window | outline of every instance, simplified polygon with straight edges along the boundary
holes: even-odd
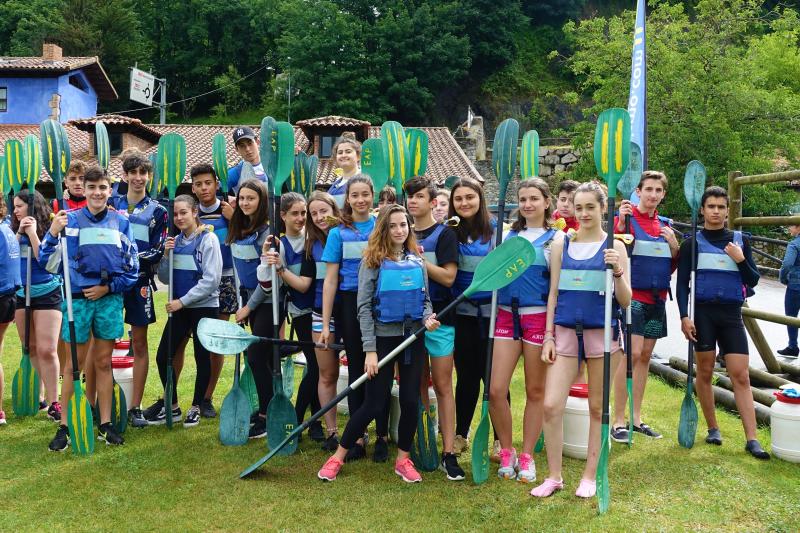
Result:
[[[337,137],[336,135],[320,135],[320,158],[330,158],[335,154],[332,154],[332,148],[336,141]]]
[[[8,109],[8,104],[7,87],[0,87],[0,112],[6,112]]]
[[[109,132],[109,147],[111,155],[118,155],[122,153],[123,149],[123,134],[120,132]]]
[[[70,85],[75,87],[84,92],[88,92],[88,86],[84,80],[79,74],[74,74],[69,76],[68,80]]]

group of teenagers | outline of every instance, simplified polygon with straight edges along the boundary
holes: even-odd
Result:
[[[441,469],[451,481],[465,479],[457,458],[469,447],[470,430],[484,375],[488,344],[493,343],[489,399],[499,477],[535,483],[534,445],[543,431],[549,475],[530,494],[544,498],[562,489],[563,414],[571,386],[577,381],[588,381],[590,421],[587,461],[575,494],[586,499],[594,496],[601,430],[605,268],[612,266],[614,283],[611,356],[615,397],[611,437],[628,443],[626,375],[621,343],[622,311],[630,306],[634,387],[633,431],[651,439],[662,436],[640,418],[649,360],[657,340],[667,335],[666,305],[673,270],[678,269],[676,297],[685,337],[695,343],[697,354],[697,393],[708,427],[707,443],[722,445],[711,386],[717,344],[725,356],[747,440],[746,450],[756,458],[770,458],[758,442],[747,368],[748,348],[740,307],[759,277],[746,235],[724,229],[729,200],[725,189],[709,186],[702,198],[703,229],[679,244],[669,222],[656,212],[667,191],[666,175],[645,170],[637,187],[638,205],[622,200],[614,232],[627,234],[626,215],[630,215],[631,256],[621,239],[607,250],[603,216],[608,198],[602,183],[561,181],[554,197],[544,179],[524,179],[517,188],[517,209],[503,238],[519,236],[533,243],[536,260],[519,279],[497,293],[497,309],[492,309],[492,293],[474,293],[447,316],[436,314],[466,290],[480,261],[494,249],[498,221],[489,212],[481,183],[462,177],[446,192],[424,177],[412,177],[403,185],[404,206],[388,191],[374,191],[372,180],[359,169],[361,144],[350,137],[339,139],[332,151],[339,174],[327,192],[315,191],[307,198],[289,191],[280,196],[278,240],[270,227],[268,181],[259,157],[258,139],[250,127],[235,128],[232,138],[242,161],[228,171],[229,197],[209,164],[191,167],[192,193],[174,199],[175,237],[169,237],[166,208],[145,194],[152,170],[146,156],[134,151],[123,158],[123,180],[114,184],[102,167],[73,165],[65,180],[70,204],[52,217],[44,199],[35,192],[36,217],[27,216],[27,190],[17,195],[9,225],[1,225],[6,246],[33,247],[31,296],[35,326],[30,351],[42,381],[49,416],[61,423],[49,449],[66,450],[70,438],[59,411],[72,395],[72,381],[64,378],[58,402],[58,373],[71,374],[71,359],[58,360],[59,323],[63,342],[69,342],[69,329],[62,322],[60,231],[66,229],[79,364],[86,375],[87,394],[99,412],[99,438],[110,444],[124,443],[111,424],[111,352],[126,323],[130,326],[134,357],[134,394],[128,399],[130,424],[137,427],[164,423],[169,408],[174,419],[182,416],[177,394],[141,409],[148,364],[147,327],[155,321],[153,277],[168,281],[167,251],[173,251],[172,299],[165,305],[170,317],[156,355],[162,385],[166,382],[168,354],[173,354],[175,385],[183,365],[183,349],[192,337],[197,370],[192,401],[184,420],[185,427],[216,415],[211,399],[225,354],[210,354],[197,339],[197,324],[205,317],[248,323],[254,335],[272,337],[272,298],[280,298],[280,321],[301,340],[344,344],[351,383],[364,371],[371,379],[348,395],[349,418],[340,436],[335,408],[309,427],[309,436],[332,454],[317,473],[321,480],[334,481],[344,463],[367,457],[368,426],[375,421],[374,462],[388,461],[389,407],[393,381],[398,382],[400,410],[395,471],[406,482],[422,481],[410,457],[421,395],[426,401],[429,379],[435,389],[442,442]],[[299,387],[295,405],[298,421],[335,397],[340,355],[331,349],[304,348],[307,370]],[[260,404],[251,417],[250,438],[264,438],[272,387],[272,344],[262,342],[247,349]],[[515,450],[509,387],[521,356],[523,360],[525,392],[521,450]],[[20,281],[5,278],[0,305],[3,332],[12,318],[23,332]],[[379,369],[378,362],[422,325],[428,330],[391,364]],[[693,320],[688,313],[690,271],[697,271]],[[25,280],[26,253],[0,254],[0,261],[18,260]],[[691,265],[690,240],[697,240],[697,265]],[[380,211],[373,210],[376,193],[382,198]],[[166,331],[173,327],[171,346]]]

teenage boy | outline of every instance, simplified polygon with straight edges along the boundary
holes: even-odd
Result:
[[[702,197],[700,212],[703,218],[703,230],[681,243],[677,282],[677,301],[680,312],[682,332],[689,341],[695,343],[697,369],[696,382],[697,395],[708,427],[707,444],[722,445],[722,438],[715,414],[715,408],[711,381],[715,364],[715,350],[718,345],[725,358],[726,368],[733,385],[735,400],[747,440],[745,450],[758,459],[771,458],[757,440],[755,413],[749,378],[749,354],[747,337],[740,310],[746,297],[758,283],[760,276],[752,256],[749,238],[738,231],[729,231],[725,226],[729,208],[729,197],[724,188],[713,186],[706,189]],[[692,239],[696,239],[696,264],[694,321],[688,317],[688,310]]]
[[[94,368],[100,417],[98,438],[111,445],[122,445],[124,441],[111,424],[111,406],[113,385],[111,357],[115,340],[125,334],[122,323],[123,293],[136,284],[138,268],[137,251],[130,222],[123,216],[107,207],[111,192],[111,182],[105,170],[96,165],[87,169],[84,180],[84,188],[87,199],[87,206],[77,210],[57,212],[41,243],[39,259],[52,273],[60,273],[63,269],[59,235],[65,227],[67,249],[70,259],[69,272],[72,291],[72,304],[79,365],[83,368],[89,346],[90,333],[93,339],[91,360]],[[62,381],[61,404],[67,406],[73,393],[72,360],[67,357],[63,374],[68,377]],[[69,444],[68,428],[62,422],[49,446],[51,451],[64,451]],[[71,341],[68,320],[62,321],[62,338],[67,342]]]
[[[152,164],[144,154],[138,151],[130,151],[122,161],[123,174],[128,185],[126,194],[111,198],[111,205],[120,213],[128,218],[138,251],[139,272],[136,284],[124,294],[125,323],[131,326],[134,359],[133,376],[133,393],[132,398],[127,399],[129,408],[129,421],[133,427],[147,427],[146,415],[141,408],[141,403],[148,372],[149,359],[148,326],[156,321],[153,293],[155,286],[153,279],[163,254],[165,241],[167,234],[167,210],[155,200],[147,196],[146,189],[152,170]]]
[[[639,183],[635,191],[639,198],[639,204],[635,206],[628,199],[622,200],[615,226],[615,233],[626,233],[625,215],[631,215],[630,228],[635,240],[632,248],[631,265],[632,300],[631,305],[631,348],[633,379],[633,431],[655,439],[662,438],[660,433],[641,421],[641,408],[649,370],[649,363],[657,340],[667,336],[667,326],[665,306],[672,273],[676,267],[679,244],[667,220],[659,216],[657,208],[665,197],[668,181],[664,173],[649,170],[642,173]],[[625,412],[627,403],[626,374],[626,365],[622,362],[616,370],[614,385],[615,389],[614,420],[611,433],[612,439],[618,442],[628,442],[628,426],[625,421]]]
[[[228,184],[231,191],[238,192],[238,184],[246,179],[257,179],[266,183],[267,179],[263,166],[260,160],[259,143],[254,132],[250,127],[244,126],[240,126],[234,129],[232,136],[236,151],[242,159],[242,161],[228,170]]]
[[[429,282],[429,293],[434,312],[437,313],[453,300],[449,289],[455,281],[459,251],[456,234],[451,228],[437,222],[432,214],[437,204],[437,189],[431,181],[422,177],[414,177],[405,183],[408,211],[414,220],[415,235],[422,250]],[[454,450],[455,426],[455,404],[452,385],[453,365],[453,353],[455,334],[454,319],[452,314],[441,317],[441,326],[435,331],[425,332],[425,346],[429,355],[443,441],[443,452],[441,458],[441,466],[449,480],[463,480],[465,475],[458,463]],[[423,397],[428,398],[428,373],[426,369],[421,385]]]
[[[64,199],[66,200],[68,209],[77,209],[86,206],[86,199],[84,195],[84,186],[83,181],[86,170],[86,165],[83,161],[77,160],[73,160],[70,165],[64,180],[66,190],[64,194]],[[53,212],[56,213],[62,209],[57,200],[55,198],[52,203]]]
[[[202,223],[212,226],[213,230],[219,241],[222,255],[222,275],[219,291],[219,319],[227,321],[238,309],[233,273],[233,267],[230,246],[225,244],[229,220],[234,212],[230,204],[218,198],[219,181],[212,166],[208,164],[196,164],[189,170],[192,183],[192,191],[199,201],[199,217]],[[213,394],[224,364],[224,356],[211,353],[211,373],[209,383],[203,400],[200,405],[200,416],[213,419],[217,414],[212,402]],[[180,345],[173,359],[176,375],[180,375],[184,360],[185,348],[188,342],[188,337]]]
[[[574,214],[574,203],[573,205],[574,194],[579,185],[578,181],[570,180],[562,180],[559,184],[556,195],[556,209],[552,216],[554,221],[561,219],[565,222],[561,229],[566,233],[571,229],[578,230],[579,224]]]

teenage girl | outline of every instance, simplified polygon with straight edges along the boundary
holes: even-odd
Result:
[[[410,218],[403,207],[394,205],[383,209],[367,246],[358,276],[358,317],[363,337],[363,348],[367,354],[363,367],[370,379],[365,385],[366,397],[364,402],[352,415],[343,433],[340,446],[317,474],[321,480],[334,481],[349,451],[372,420],[381,416],[390,398],[395,364],[388,364],[379,370],[377,363],[403,341],[410,331],[416,330],[424,323],[427,329],[434,330],[440,325],[433,313],[427,290],[427,277],[422,259],[417,253],[417,243],[412,231]],[[422,481],[409,455],[417,423],[417,406],[419,399],[419,386],[425,354],[423,338],[421,336],[397,357],[400,390],[399,395],[401,410],[398,431],[398,451],[394,470],[405,482],[412,483]],[[351,361],[350,367],[354,375],[357,368]]]
[[[276,274],[287,287],[288,297],[288,314],[291,318],[291,329],[295,331],[300,341],[312,341],[312,308],[314,301],[315,266],[313,260],[305,256],[306,235],[304,231],[307,207],[304,196],[294,192],[286,192],[280,198],[280,216],[285,226],[285,233],[280,239],[280,251],[262,250],[267,257],[266,263],[259,266],[259,279],[269,278],[266,273],[271,270],[271,265],[277,265]],[[303,351],[306,359],[306,372],[299,386],[295,407],[298,424],[302,422],[306,409],[310,407],[313,413],[319,410],[320,406],[317,388],[319,372],[314,351],[311,347],[304,347]],[[309,429],[309,435],[313,440],[324,441],[321,424],[318,420]],[[264,245],[267,249],[271,243],[271,238]]]
[[[454,359],[455,368],[458,376],[455,392],[456,412],[456,433],[454,441],[454,450],[457,456],[468,447],[468,436],[480,390],[480,383],[484,376],[491,309],[491,292],[482,291],[474,294],[468,300],[457,307]],[[460,216],[460,224],[454,228],[459,242],[459,259],[455,282],[452,287],[453,298],[460,296],[472,281],[476,267],[495,246],[494,234],[496,225],[487,208],[482,186],[477,181],[463,177],[455,183],[451,192],[448,217]]]
[[[16,304],[16,290],[21,285],[20,270],[20,248],[16,236],[9,226],[5,221],[7,208],[5,202],[0,200],[0,243],[0,270],[3,274],[0,278],[0,356],[2,352],[5,334],[9,325],[14,319]],[[0,425],[6,424],[6,417],[2,407],[4,387],[4,375],[2,366],[0,362]]]
[[[270,235],[268,220],[268,193],[264,183],[256,180],[245,180],[238,189],[236,206],[230,222],[226,243],[230,245],[235,269],[242,293],[242,301],[246,302],[236,313],[236,321],[240,323],[249,320],[253,335],[271,337],[273,332],[272,307],[269,303],[272,297],[271,281],[259,283],[257,272],[264,243]],[[248,363],[252,369],[259,399],[259,409],[249,434],[250,438],[262,438],[266,436],[266,409],[273,396],[271,379],[272,371],[272,343],[264,343],[249,347],[247,351]]]
[[[438,189],[436,197],[436,204],[433,210],[433,215],[435,220],[440,223],[447,218],[448,214],[450,197],[451,191],[447,189]]]
[[[530,241],[536,250],[536,260],[519,279],[498,292],[498,306],[494,336],[492,371],[490,386],[490,411],[492,424],[500,442],[500,466],[498,476],[531,484],[536,478],[536,470],[532,455],[535,442],[542,430],[542,406],[547,366],[541,359],[542,346],[545,330],[546,308],[549,291],[549,276],[550,248],[553,243],[563,240],[563,233],[551,227],[552,205],[549,187],[543,179],[531,178],[521,182],[518,189],[518,216],[506,238],[521,236]],[[521,353],[524,360],[526,400],[523,422],[522,452],[517,460],[516,450],[512,446],[512,415],[507,399],[510,383]]]
[[[183,423],[184,427],[198,426],[200,419],[200,406],[205,397],[211,373],[210,353],[199,341],[197,326],[202,318],[219,318],[219,290],[222,268],[222,258],[219,241],[214,236],[212,226],[200,225],[197,201],[190,195],[179,195],[174,202],[174,224],[180,232],[176,237],[168,237],[165,243],[165,251],[173,250],[173,275],[172,300],[166,304],[166,311],[172,314],[165,326],[157,353],[157,362],[162,385],[166,383],[168,354],[176,351],[178,346],[191,334],[193,338],[194,353],[197,369],[192,403]],[[166,253],[159,265],[158,276],[162,283],[169,283],[169,259]],[[173,396],[170,403],[174,413],[180,414],[177,395],[177,372],[173,372]],[[159,418],[148,423],[161,424],[166,420],[165,410],[162,408]],[[172,341],[170,346],[168,330],[172,326]]]
[[[358,273],[363,252],[367,245],[367,241],[375,226],[375,219],[371,216],[374,194],[372,179],[363,175],[357,175],[349,179],[346,187],[347,195],[340,225],[330,230],[321,260],[326,263],[326,274],[323,291],[322,328],[319,342],[328,343],[333,341],[330,324],[336,296],[340,294],[341,301],[340,312],[336,319],[336,323],[340,330],[338,334],[343,340],[348,360],[348,367],[354,370],[348,374],[349,384],[356,380],[366,357],[362,347],[362,332],[354,318],[357,314]],[[352,461],[365,457],[366,435],[348,448],[347,460]],[[379,437],[376,449],[382,460],[388,432],[388,422],[381,427],[383,417],[378,417],[376,424]],[[347,397],[350,414],[358,411],[364,401],[364,388],[358,388]]]
[[[541,360],[551,365],[547,377],[544,402],[544,429],[549,475],[542,483],[531,491],[531,496],[546,497],[564,488],[562,476],[563,415],[570,387],[578,375],[580,359],[585,359],[588,372],[590,423],[587,460],[582,477],[575,493],[577,497],[590,498],[596,494],[595,480],[599,454],[603,384],[604,324],[606,264],[613,267],[615,305],[625,308],[629,305],[631,298],[626,251],[623,242],[615,240],[613,249],[606,249],[606,235],[602,226],[603,215],[606,211],[606,194],[596,182],[579,185],[574,196],[575,215],[580,226],[573,237],[552,243],[550,277],[550,290],[547,306],[547,319]],[[612,311],[611,369],[616,368],[620,357],[616,312]]]
[[[35,192],[33,196],[33,205],[35,216],[28,216],[30,193],[25,189],[14,197],[14,209],[11,221],[11,229],[16,232],[20,250],[20,275],[23,286],[27,278],[27,259],[28,249],[32,251],[30,297],[31,295],[32,322],[30,330],[29,352],[32,365],[36,370],[44,386],[48,417],[58,423],[61,419],[61,407],[58,401],[58,378],[60,370],[57,349],[62,317],[61,279],[47,271],[38,262],[40,242],[50,225],[50,207],[40,193]],[[17,291],[15,320],[20,341],[24,343],[26,313],[25,312],[25,286]]]
[[[348,138],[339,138],[333,147],[332,152],[334,155],[336,167],[341,169],[342,173],[333,183],[327,191],[335,200],[337,205],[340,209],[344,208],[347,194],[346,189],[348,183],[351,178],[358,174],[360,165],[361,148],[361,144],[354,139]]]
[[[323,191],[314,191],[308,199],[307,218],[311,223],[307,225],[306,232],[305,257],[313,262],[315,283],[312,319],[313,338],[316,342],[320,342],[322,327],[323,290],[326,274],[326,264],[322,259],[329,230],[339,222],[341,215],[333,197]],[[336,394],[336,387],[339,375],[339,356],[332,350],[326,350],[315,348],[315,354],[319,371],[318,394],[320,404],[327,404]],[[325,451],[334,452],[340,443],[337,435],[336,409],[331,409],[324,415],[327,435],[322,447]],[[335,334],[335,322],[331,316],[329,323],[330,332]],[[334,302],[334,308],[337,308],[338,300]]]

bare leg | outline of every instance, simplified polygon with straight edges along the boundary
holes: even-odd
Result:
[[[549,365],[541,360],[542,347],[524,342],[522,344],[523,349],[526,392],[526,402],[523,420],[523,430],[522,453],[533,454],[535,444],[542,431],[543,423],[543,405],[545,390],[545,382]]]
[[[545,443],[549,474],[548,477],[557,481],[562,480],[563,419],[563,415],[570,387],[578,374],[578,366],[576,358],[570,357],[558,356],[547,373],[543,412]]]
[[[39,375],[45,388],[46,400],[49,405],[58,400],[58,384],[59,368],[57,352],[57,343],[62,319],[60,310],[36,310],[32,312],[33,319],[31,333],[31,338],[35,337],[36,354],[39,364]]]
[[[612,427],[627,427],[625,422],[626,418],[626,411],[628,403],[627,384],[627,367],[625,359],[621,358],[619,364],[615,367],[617,371],[612,370],[612,376],[614,383],[614,414]],[[636,361],[641,355],[644,338],[640,335],[631,335],[631,347],[633,359],[633,383],[634,405],[634,412],[637,414],[636,401],[637,370]],[[634,424],[637,425],[638,415],[634,417]],[[646,383],[647,373],[644,374],[644,380]],[[646,372],[650,372],[648,367]],[[649,354],[647,358],[649,363]]]
[[[702,409],[708,428],[719,428],[715,413],[715,405],[711,383],[716,355],[714,351],[708,351],[704,352],[696,352],[695,356],[697,365],[695,384],[698,399]]]
[[[736,354],[732,353],[725,356],[726,364],[726,368],[733,385],[736,405],[743,425],[745,436],[748,441],[757,439],[756,428],[756,421],[752,394],[750,385],[748,365],[749,361],[749,357],[745,354]]]
[[[6,323],[0,323],[0,356],[2,356],[4,345],[4,339],[6,331],[10,324],[10,322]],[[4,386],[4,374],[3,370],[2,363],[0,363],[0,411],[3,410],[2,406],[3,402]]]
[[[453,453],[454,449],[455,425],[455,405],[452,380],[453,376],[453,357],[451,353],[450,355],[439,357],[431,357],[430,361],[434,388],[437,400],[440,430],[442,434],[443,452],[448,453]]]
[[[131,326],[134,358],[133,377],[133,397],[129,407],[141,406],[142,399],[148,373],[149,357],[149,352],[147,334],[148,326]],[[99,369],[102,365],[95,364],[95,369]],[[111,345],[113,351],[113,341]]]
[[[494,341],[493,356],[489,394],[490,401],[489,408],[492,425],[502,448],[507,449],[512,448],[513,442],[512,417],[510,407],[507,398],[511,379],[522,351],[521,341],[516,341],[512,339],[496,339]]]
[[[589,394],[590,428],[586,463],[583,474],[583,479],[595,481],[598,462],[599,458],[601,427],[603,383],[603,357],[587,359]],[[611,367],[614,368],[619,362],[621,349],[611,355]]]
[[[74,391],[72,374],[73,370],[72,360],[71,355],[66,358],[64,370],[64,377],[61,390],[61,404],[66,407],[69,403]],[[78,369],[85,367],[87,357],[87,353],[89,350],[89,343],[78,343],[76,347],[77,349]],[[62,425],[66,425],[65,420],[62,418]]]
[[[113,389],[113,383],[111,363],[111,357],[115,341],[95,338],[92,343],[92,358],[95,370],[97,393],[101,424],[111,421],[111,404]]]
[[[320,404],[324,405],[331,401],[336,395],[336,387],[339,375],[339,361],[336,353],[331,350],[325,350],[315,349],[319,371],[318,393]],[[324,415],[326,428],[329,435],[337,431],[337,412],[335,408],[330,410]],[[316,343],[319,339],[319,333],[314,332],[312,335]]]
[[[633,389],[634,405],[633,422],[637,427],[641,425],[641,408],[643,401],[647,380],[649,373],[649,365],[651,358],[657,339],[644,338],[640,354],[635,350],[636,344],[632,343],[634,347],[633,370]],[[624,367],[621,360],[619,367]]]

